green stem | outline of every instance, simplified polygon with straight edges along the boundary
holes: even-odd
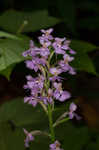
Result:
[[[54,123],[53,125],[54,129],[56,126],[69,120],[69,118],[66,118],[64,119]]]
[[[55,136],[53,124],[52,114],[52,110],[50,105],[48,105],[48,112],[49,124],[50,131],[51,137],[51,141],[54,142],[55,140]]]

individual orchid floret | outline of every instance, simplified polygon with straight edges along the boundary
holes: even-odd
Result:
[[[69,109],[69,113],[68,114],[70,119],[73,119],[75,116],[77,120],[80,120],[82,118],[76,114],[75,111],[77,110],[77,106],[72,102],[70,105]]]
[[[30,69],[35,71],[36,72],[40,69],[40,65],[41,65],[45,66],[46,62],[47,61],[43,58],[35,57],[34,56],[32,60],[29,60],[25,61],[26,65],[26,67]]]
[[[26,103],[30,104],[34,107],[36,107],[37,103],[41,100],[37,97],[32,96],[28,97],[24,97],[24,103]]]
[[[25,129],[23,129],[26,136],[26,139],[24,140],[25,144],[25,147],[29,147],[29,143],[32,141],[34,141],[34,135],[33,137],[31,133],[30,133]]]
[[[69,61],[70,63],[73,59],[74,61],[74,57],[72,57],[67,54],[66,54],[63,56],[64,60],[59,61],[59,65],[61,68],[63,72],[67,72],[67,71],[71,74],[73,75],[76,74],[75,69],[74,71],[74,67],[73,69],[69,64]]]
[[[26,63],[26,67],[30,69],[35,71],[36,73],[39,69],[39,66],[37,64],[35,60],[28,60],[24,62]]]
[[[62,70],[60,68],[54,67],[52,68],[50,68],[50,73],[55,76],[57,76],[62,73]]]
[[[40,94],[44,86],[44,80],[45,80],[43,76],[41,75],[37,76],[39,77],[33,78],[31,76],[27,76],[27,83],[28,84],[24,85],[24,89],[29,89],[32,95],[32,96],[36,96],[39,92]]]
[[[41,102],[42,100],[45,105],[52,104],[53,100],[53,90],[49,88],[48,91],[47,96],[41,96],[41,98],[40,96]]]
[[[67,91],[63,91],[62,88],[62,84],[60,83],[55,82],[53,86],[54,86],[55,90],[54,93],[54,97],[58,100],[62,102],[70,98],[71,96],[71,94]]]
[[[50,150],[64,150],[60,148],[61,144],[60,145],[59,141],[56,140],[53,144],[50,144],[49,148],[50,146]]]
[[[71,103],[69,109],[69,113],[68,114],[70,119],[72,119],[75,115],[74,111],[76,111],[77,107],[74,103]]]
[[[53,31],[53,29],[51,28],[47,30],[42,29],[41,32],[43,33],[42,36],[43,37],[49,40],[53,40],[53,36],[51,34]]]
[[[37,49],[37,47],[35,46],[33,41],[31,39],[30,42],[29,49],[21,54],[25,57],[30,56],[36,56],[38,52]]]
[[[55,38],[55,41],[52,43],[54,44],[52,44],[56,54],[65,54],[65,50],[64,52],[62,45],[63,47],[62,42],[66,39],[64,38]]]

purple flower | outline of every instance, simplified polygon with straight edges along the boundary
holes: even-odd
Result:
[[[24,140],[25,144],[25,147],[29,147],[29,143],[34,140],[34,135],[33,137],[31,133],[30,133],[25,129],[23,129],[26,136],[26,139]]]
[[[36,72],[37,72],[39,68],[36,62],[36,60],[27,60],[26,62],[25,60],[26,66],[26,67],[30,69],[35,71]]]
[[[44,57],[48,56],[50,53],[49,49],[46,47],[43,47],[39,48],[39,54]]]
[[[24,86],[25,89],[30,89],[31,91],[32,96],[37,96],[39,92],[40,94],[42,90],[44,85],[44,80],[45,80],[43,76],[41,75],[37,76],[39,77],[33,78],[30,76],[25,77],[27,78],[27,84],[25,85]]]
[[[58,74],[62,73],[62,70],[59,68],[58,68],[52,67],[54,68],[50,68],[50,73],[55,76],[60,75]]]
[[[32,105],[34,108],[37,104],[39,100],[35,97],[31,96],[29,97],[24,97],[24,103],[28,102],[28,104],[32,104]]]
[[[69,108],[69,112],[68,115],[69,113],[69,118],[72,119],[74,117],[75,113],[74,112],[77,108],[77,106],[73,103],[71,103]]]
[[[54,97],[58,100],[62,102],[70,98],[71,96],[69,92],[67,91],[63,91],[62,88],[62,84],[60,83],[54,82],[53,86],[57,89],[54,91]]]
[[[37,47],[35,47],[34,43],[31,39],[30,42],[30,46],[29,44],[30,48],[26,51],[21,54],[25,57],[30,56],[34,56],[38,53],[37,49],[38,51]]]
[[[39,64],[40,65],[41,65],[45,66],[46,62],[46,59],[42,57],[42,58],[35,57],[34,56],[32,60],[29,60],[25,61],[27,68],[28,68],[35,71],[36,73],[40,68]]]
[[[48,40],[53,40],[53,36],[51,34],[53,31],[53,29],[51,28],[47,30],[42,29],[41,32],[43,33],[42,36],[43,37]]]
[[[69,64],[69,61],[70,63],[73,59],[74,61],[74,57],[72,57],[67,54],[66,54],[63,56],[64,60],[61,60],[59,63],[59,65],[63,71],[63,72],[67,72],[67,71],[71,74],[73,75],[76,74],[75,69],[74,71],[74,67],[73,69]]]
[[[69,53],[72,54],[76,54],[76,52],[70,48],[69,49]]]
[[[53,96],[53,90],[49,88],[48,91],[48,95],[46,96],[40,96],[40,100],[43,101],[43,102],[45,105],[52,104],[53,100],[52,98]]]
[[[50,150],[64,150],[60,148],[61,144],[60,145],[59,141],[56,140],[53,144],[50,144],[49,148],[50,146]]]
[[[65,38],[55,38],[55,40],[52,45],[53,45],[54,50],[55,48],[55,53],[58,54],[65,54],[64,48],[65,49],[67,49],[67,47],[61,43],[63,43],[64,40],[65,42]]]
[[[52,81],[56,81],[56,80],[60,82],[60,80],[61,82],[63,78],[59,76],[52,76],[54,77],[50,77],[49,80]]]
[[[69,113],[68,114],[70,119],[73,119],[75,116],[77,120],[80,120],[82,118],[75,113],[75,112],[77,108],[77,106],[72,102],[70,105],[69,109]]]

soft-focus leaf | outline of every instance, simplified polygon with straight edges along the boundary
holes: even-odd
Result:
[[[75,57],[75,60],[73,62],[73,66],[77,69],[75,70],[82,71],[83,71],[97,75],[96,74],[95,67],[92,61],[88,55],[83,53],[84,54],[79,53],[81,54],[77,53]]]
[[[0,72],[2,71],[6,72],[4,70],[8,68],[9,66],[20,62],[24,60],[24,57],[22,56],[22,52],[26,50],[29,46],[29,39],[24,38],[26,39],[20,40],[4,39],[0,39]],[[9,69],[8,72],[10,69],[9,67]],[[10,75],[10,72],[9,73]]]
[[[96,50],[97,47],[95,45],[85,42],[77,40],[72,40],[71,44],[71,48],[73,49],[77,52],[75,56],[75,58],[72,64],[73,64],[73,65],[76,69],[80,71],[84,71],[95,74],[96,76],[96,72],[95,67],[91,59],[88,55],[87,52],[92,52],[90,51]]]
[[[0,31],[0,38],[2,38],[3,37],[12,39],[17,40],[21,40],[21,38],[17,36],[6,32]]]
[[[16,129],[14,130],[10,128],[12,127],[8,124],[0,124],[0,150],[13,150],[11,149],[16,150],[24,150],[24,141],[23,130],[21,129]]]
[[[0,122],[5,122],[10,120],[11,121],[17,126],[24,126],[30,124],[36,125],[36,126],[44,128],[45,127],[40,125],[43,123],[44,125],[45,121],[47,124],[46,116],[43,111],[43,110],[39,105],[35,108],[32,107],[32,105],[24,104],[24,102],[22,98],[21,98],[14,100],[8,103],[3,104],[1,108],[0,109]]]
[[[72,40],[71,43],[71,48],[72,48],[76,51],[78,52],[76,53],[80,52],[78,53],[83,53],[92,52],[90,51],[96,50],[97,46],[95,46],[95,45],[84,41],[78,40]]]
[[[71,150],[71,149],[74,150],[82,150],[82,147],[88,143],[89,141],[89,133],[88,128],[84,127],[76,127],[72,125],[74,124],[70,123],[65,123],[61,125],[56,128],[56,132],[58,137],[58,140],[59,138],[63,146],[64,150],[66,149]]]
[[[32,105],[24,104],[23,99],[24,98],[21,98],[14,100],[10,102],[3,104],[0,109],[0,145],[0,149],[3,150],[9,150],[13,149],[16,150],[16,149],[20,150],[24,150],[24,139],[25,137],[23,133],[23,128],[25,128],[29,131],[34,130],[43,130],[47,128],[48,128],[48,121],[46,116],[42,109],[39,105],[35,108],[32,107]],[[39,136],[37,137],[35,137],[35,141],[31,144],[30,149],[34,149],[39,150],[39,148],[42,150],[45,148],[48,149],[48,139],[47,137]]]
[[[48,11],[47,10],[43,10],[32,12],[23,12],[12,10],[8,10],[10,11],[7,11],[3,14],[0,16],[0,28],[1,26],[4,30],[15,33],[20,30],[23,30],[20,32],[31,32],[29,31],[33,32],[39,30],[43,28],[46,28],[54,25],[60,22],[60,20],[54,17],[52,17],[48,15]]]
[[[10,76],[15,65],[14,63],[13,65],[11,65],[5,69],[0,72],[0,74],[4,76],[9,80],[10,80]]]

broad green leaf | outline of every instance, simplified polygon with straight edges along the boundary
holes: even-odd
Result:
[[[6,124],[8,123],[4,124],[0,124],[0,150],[24,150],[24,137],[22,128],[20,129],[14,129],[16,130],[11,129],[11,128],[10,124]]]
[[[46,126],[47,122],[46,116],[42,108],[40,108],[42,107],[38,105],[36,108],[32,107],[32,105],[26,104],[24,104],[24,102],[23,98],[19,98],[17,99],[7,103],[3,104],[0,109],[0,120],[1,124],[3,122],[11,121],[17,126],[23,126],[27,125],[32,124],[37,127],[37,126],[43,128]],[[40,125],[43,123],[43,126]]]
[[[78,40],[72,40],[70,45],[72,49],[73,48],[76,52],[77,50],[77,54],[78,52],[81,53],[85,53],[90,52],[97,49],[97,45],[96,47],[95,45],[84,41]]]
[[[0,74],[4,76],[9,80],[10,80],[10,76],[13,69],[15,65],[14,63],[13,65],[11,65],[5,69],[0,72]]]
[[[23,12],[12,10],[8,10],[10,11],[7,11],[3,14],[0,16],[0,28],[1,26],[4,30],[15,33],[19,31],[20,32],[33,32],[41,29],[44,28],[50,27],[60,22],[60,20],[54,17],[52,17],[48,15],[48,11],[47,10],[43,10],[32,12]]]
[[[23,132],[23,128],[21,127],[22,128],[17,128],[13,129],[10,124],[6,123],[7,124],[2,123],[4,124],[0,124],[0,150],[24,150],[26,149],[24,145],[24,139],[26,138]],[[46,137],[42,136],[35,136],[35,140],[30,143],[30,148],[28,149],[33,150],[33,149],[37,150],[41,150],[48,149],[48,142],[49,144],[48,140],[50,140]],[[31,131],[29,127],[28,131]]]
[[[0,109],[0,149],[3,150],[12,150],[12,149],[16,150],[16,149],[20,150],[24,150],[24,139],[25,137],[23,133],[23,128],[25,128],[29,131],[34,130],[42,130],[42,131],[48,128],[48,121],[47,117],[44,112],[42,108],[39,105],[35,108],[31,106],[33,105],[24,104],[23,98],[19,98],[10,102],[8,102],[2,105]],[[47,137],[39,136],[37,137],[35,137],[35,140],[32,145],[31,143],[30,149],[32,150],[33,149],[39,150],[39,149],[43,150],[44,148],[48,149],[48,139]]]
[[[82,71],[83,71],[97,75],[96,74],[96,72],[95,67],[92,61],[88,55],[83,53],[82,55],[81,53],[79,54],[80,53],[76,54],[75,59],[72,64],[73,64],[73,66],[77,69],[75,70]]]
[[[77,52],[75,56],[75,58],[72,64],[73,64],[73,66],[77,69],[75,70],[82,71],[87,71],[85,72],[91,73],[96,75],[97,74],[95,68],[95,67],[91,59],[88,55],[87,53],[92,51],[96,49],[97,47],[95,45],[85,42],[77,40],[72,40],[71,45],[70,45],[72,49],[73,49]]]
[[[66,123],[59,125],[56,129],[56,133],[58,140],[59,138],[63,146],[64,150],[66,149],[71,150],[82,150],[82,147],[88,143],[90,138],[90,134],[89,133],[88,128],[83,126],[84,127],[77,127],[73,125],[73,124],[69,122],[70,123]]]
[[[17,40],[21,40],[21,38],[17,36],[6,32],[0,31],[0,37],[2,38],[3,37],[12,39]]]
[[[0,72],[6,69],[11,65],[18,63],[24,60],[24,57],[22,56],[22,52],[26,50],[29,46],[29,39],[28,39],[24,38],[26,39],[20,40],[4,39],[0,39]]]

